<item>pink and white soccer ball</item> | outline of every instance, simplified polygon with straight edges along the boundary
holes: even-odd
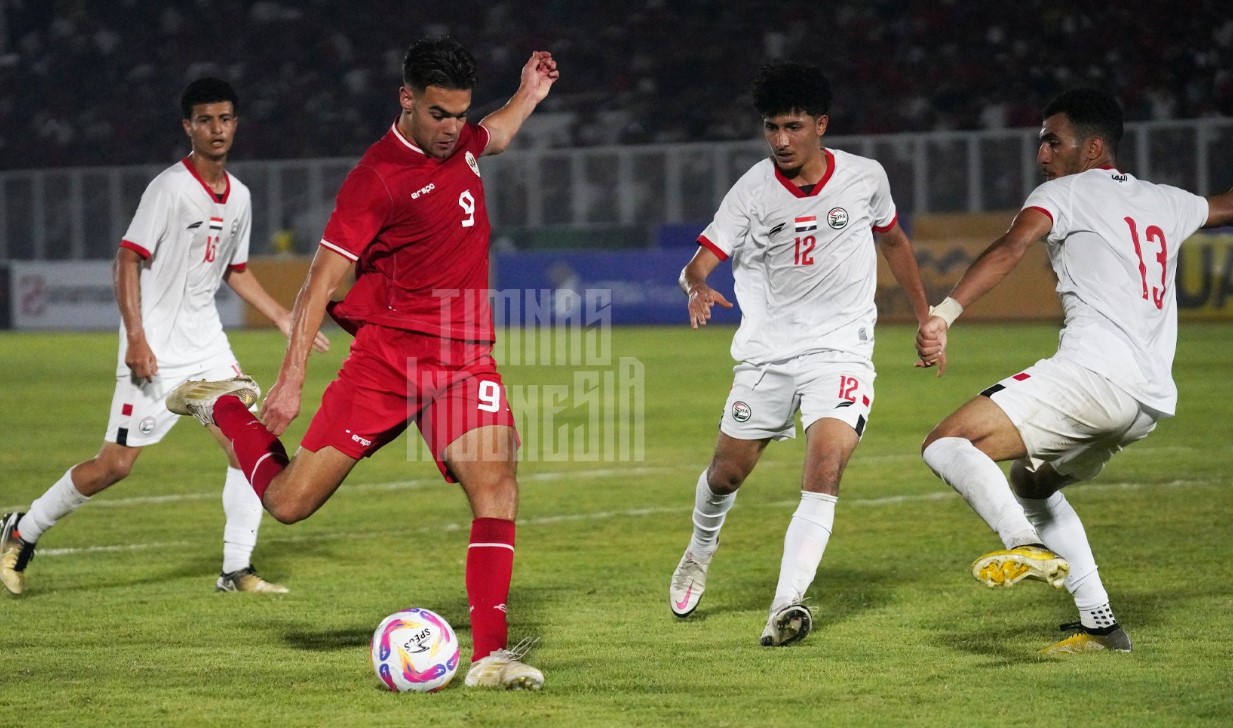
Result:
[[[371,650],[372,664],[377,676],[390,691],[434,692],[446,686],[456,674],[460,660],[459,643],[453,630],[444,618],[432,611],[420,608],[409,608],[390,615],[382,621],[373,634]]]

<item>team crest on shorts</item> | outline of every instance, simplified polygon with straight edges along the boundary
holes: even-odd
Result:
[[[848,212],[843,207],[837,207],[831,209],[827,214],[827,222],[830,227],[837,230],[844,228],[848,224],[849,218]]]
[[[146,435],[150,434],[155,429],[155,419],[151,416],[147,416],[140,421],[138,428],[141,434]]]
[[[745,422],[749,420],[751,416],[751,410],[750,406],[742,401],[733,402],[731,413],[734,420],[738,422]]]
[[[465,160],[471,170],[475,173],[477,177],[481,176],[475,156],[469,150],[465,154]]]

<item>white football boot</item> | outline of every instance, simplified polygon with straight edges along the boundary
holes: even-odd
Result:
[[[216,592],[238,592],[276,594],[284,594],[289,592],[288,588],[282,585],[268,581],[261,577],[251,565],[243,569],[232,572],[220,574],[215,586]]]
[[[219,397],[230,395],[236,396],[248,408],[256,404],[260,397],[260,387],[250,376],[238,376],[230,379],[217,381],[199,380],[189,380],[172,390],[165,399],[166,408],[175,414],[195,417],[205,425],[214,425],[213,414],[213,406]]]
[[[812,611],[798,599],[778,609],[773,606],[766,625],[760,639],[760,644],[765,647],[778,646],[786,646],[802,640],[808,635],[812,627]]]
[[[544,677],[541,671],[521,661],[522,657],[537,643],[537,639],[528,638],[523,640],[512,648],[496,650],[489,655],[473,662],[465,677],[465,686],[470,687],[502,688],[513,690],[539,690],[543,687]]]
[[[20,595],[25,589],[25,568],[33,558],[36,544],[26,542],[19,536],[18,523],[24,513],[6,513],[0,521],[0,582],[12,595]]]
[[[684,618],[696,609],[705,591],[707,572],[714,553],[704,554],[688,549],[682,557],[672,576],[670,584],[670,608],[677,617]]]

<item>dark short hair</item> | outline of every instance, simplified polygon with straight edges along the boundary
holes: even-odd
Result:
[[[1100,136],[1115,156],[1124,131],[1122,110],[1116,99],[1109,92],[1092,88],[1079,88],[1062,92],[1049,102],[1043,110],[1044,119],[1060,113],[1065,113],[1082,140]]]
[[[452,37],[444,36],[437,38],[427,38],[417,41],[408,48],[403,60],[403,83],[410,88],[421,91],[430,85],[455,90],[469,90],[474,88],[477,80],[475,60],[471,53]]]
[[[832,97],[830,83],[820,69],[810,64],[795,62],[774,62],[762,66],[755,79],[752,88],[753,104],[758,113],[765,118],[798,111],[817,117],[827,114]]]
[[[234,112],[238,114],[238,98],[235,91],[229,83],[221,79],[212,77],[205,77],[192,81],[185,89],[181,97],[181,107],[184,119],[191,119],[194,105],[222,102],[228,101],[232,103]]]

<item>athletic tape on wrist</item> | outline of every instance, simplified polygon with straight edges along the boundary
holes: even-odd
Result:
[[[948,329],[952,326],[954,321],[961,315],[964,309],[962,305],[950,297],[948,297],[935,307],[930,307],[929,312],[930,316],[936,316],[941,318],[946,322]]]

